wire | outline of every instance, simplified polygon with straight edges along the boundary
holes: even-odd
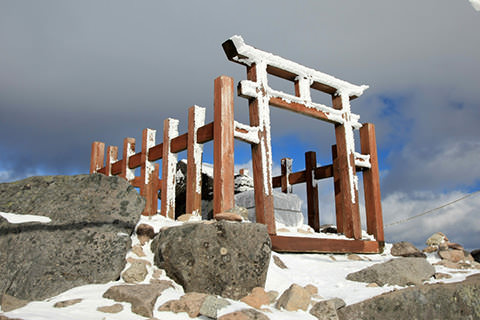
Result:
[[[436,211],[453,204],[455,203],[463,200],[480,192],[480,190],[476,190],[478,191],[473,192],[453,201],[447,203],[443,205],[416,215],[412,216],[408,218],[404,219],[385,225],[385,228],[395,225],[405,223],[412,220],[428,214],[430,214]]]

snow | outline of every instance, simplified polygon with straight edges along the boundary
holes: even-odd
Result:
[[[205,121],[206,109],[195,105],[194,108],[193,141],[193,157],[195,165],[196,170],[195,174],[196,178],[196,193],[199,194],[201,193],[201,170],[202,164],[203,144],[197,144],[197,132],[200,127],[204,125]]]
[[[469,0],[470,2],[470,3],[476,11],[480,11],[480,0]]]
[[[50,223],[52,221],[49,217],[37,215],[22,214],[18,214],[10,213],[0,212],[0,216],[1,216],[6,219],[9,223],[16,224],[26,223],[31,222]]]
[[[266,282],[265,289],[278,291],[281,295],[293,282],[302,286],[312,284],[318,288],[318,295],[312,299],[316,301],[337,297],[343,299],[348,305],[356,303],[380,294],[402,288],[398,286],[386,286],[369,288],[366,283],[355,282],[346,280],[346,275],[377,263],[382,263],[393,258],[390,253],[391,245],[387,244],[383,254],[358,254],[364,261],[355,261],[349,260],[347,255],[341,254],[281,254],[273,252],[271,254],[280,258],[288,268],[284,269],[279,268],[271,258]],[[112,305],[117,302],[102,297],[103,293],[113,285],[124,284],[123,280],[102,284],[88,285],[77,287],[45,300],[32,302],[21,308],[4,314],[9,317],[30,320],[55,320],[74,319],[97,320],[106,319],[111,320],[146,319],[131,312],[130,303],[122,303],[124,310],[115,314],[108,314],[97,311],[97,307]],[[165,290],[156,302],[154,310],[154,317],[167,320],[190,319],[185,313],[159,312],[158,307],[169,300],[178,299],[184,294],[183,288],[175,284],[175,287]],[[270,319],[286,319],[290,320],[301,319],[317,319],[307,312],[301,311],[293,312],[276,309],[273,305],[263,306],[267,311],[263,313]],[[159,215],[148,217],[142,216],[138,224],[142,223],[151,225],[156,232],[165,227],[181,225],[182,223]],[[437,271],[452,275],[452,279],[441,279],[445,283],[461,281],[480,270],[462,270],[463,273],[440,266],[435,266]],[[346,237],[333,234],[301,233],[295,228],[285,228],[291,231],[279,233],[280,235],[337,238],[341,239]],[[151,262],[152,266],[147,266],[149,274],[143,283],[148,283],[157,267],[153,265],[153,254],[150,250],[150,241],[142,247],[147,257],[141,258]],[[245,308],[251,308],[244,303],[228,299],[231,305],[219,311],[219,316]],[[57,302],[79,298],[83,300],[79,303],[65,308],[54,308],[53,305]],[[429,254],[427,259],[431,264],[440,260],[436,254]],[[132,246],[140,243],[134,234],[132,240]],[[0,213],[4,217],[14,217],[19,215]],[[161,280],[170,280],[163,271]],[[128,252],[126,257],[134,257],[138,259],[132,252]],[[307,226],[303,226],[303,231],[312,230]],[[432,279],[428,283],[434,283],[439,281]],[[24,221],[29,216],[22,215]],[[205,319],[205,317],[199,317],[195,319]],[[364,238],[369,238],[364,232]],[[129,267],[128,263],[125,268]]]

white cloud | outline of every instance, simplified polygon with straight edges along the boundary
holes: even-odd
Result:
[[[470,2],[470,3],[476,11],[480,11],[480,0],[469,0]]]

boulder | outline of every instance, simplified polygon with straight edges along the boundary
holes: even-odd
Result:
[[[468,277],[466,281],[446,284],[430,284],[412,287],[383,294],[359,303],[347,306],[336,311],[340,320],[355,319],[363,319],[367,320],[372,319],[480,319],[480,274]],[[422,261],[424,259],[416,259]]]
[[[111,299],[117,302],[127,302],[131,304],[131,311],[145,317],[153,317],[153,309],[156,301],[163,291],[174,286],[170,281],[159,281],[158,283],[152,284],[122,285],[112,286],[103,294],[103,298]]]
[[[200,292],[235,299],[239,299],[247,295],[254,288],[265,284],[271,249],[271,241],[265,225],[250,223],[237,223],[225,221],[220,221],[207,224],[199,223],[170,227],[161,231],[151,244],[155,265],[165,270],[167,275],[182,286],[186,292]]]
[[[32,215],[48,217],[50,222],[11,223],[0,216],[0,284],[0,294],[4,293],[26,300],[42,300],[77,286],[95,283],[104,283],[117,280],[125,265],[125,256],[131,245],[131,235],[144,207],[144,200],[128,182],[118,177],[108,177],[100,174],[90,175],[32,177],[20,181],[0,184],[0,212],[13,213],[21,216]]]
[[[311,314],[320,320],[338,320],[337,310],[345,306],[345,302],[338,298],[333,298],[335,299],[326,300],[315,303],[312,307],[309,312]]]
[[[370,283],[376,283],[380,286],[387,285],[397,285],[401,286],[414,285],[419,285],[424,281],[430,279],[435,273],[435,268],[424,259],[408,257],[409,258],[401,258],[393,259],[383,263],[379,263],[354,273],[348,274],[346,278],[347,280]]]
[[[132,262],[129,268],[122,273],[122,279],[127,283],[138,283],[144,281],[148,273],[148,271],[145,263],[142,263],[142,261],[136,261]]]
[[[469,253],[465,253],[464,250],[450,249],[446,249],[448,250],[442,250],[438,252],[438,254],[442,259],[443,260],[447,260],[451,262],[457,263],[458,262],[465,261],[466,257],[466,254],[469,255]]]
[[[297,195],[284,193],[276,191],[273,191],[275,221],[289,227],[303,227],[304,219],[302,211],[302,200]],[[250,221],[255,222],[256,220],[255,202],[254,195],[254,190],[250,190],[235,195],[235,202],[237,206],[245,207],[248,211],[248,217]]]
[[[28,304],[29,301],[18,299],[14,297],[7,294],[3,294],[0,298],[0,300],[1,310],[4,312],[8,312],[22,307]]]
[[[471,254],[474,259],[476,262],[480,262],[480,249],[476,249],[472,251],[471,250]]]
[[[411,243],[406,241],[403,241],[393,244],[391,251],[392,256],[413,257],[417,257],[426,258],[426,255],[423,253],[418,249]]]
[[[442,232],[438,232],[430,236],[426,241],[426,245],[429,246],[438,246],[448,241],[448,239],[445,234],[442,233]]]

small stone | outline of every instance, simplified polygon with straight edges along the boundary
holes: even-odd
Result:
[[[282,308],[289,311],[293,311],[302,310],[306,311],[310,303],[311,299],[311,294],[304,288],[296,284],[293,284],[281,295],[276,304],[276,309],[281,309]]]
[[[136,232],[137,236],[142,245],[154,238],[155,234],[154,229],[153,227],[147,224],[141,224],[137,226]]]
[[[356,254],[349,254],[347,257],[348,260],[357,261],[363,261],[365,260]]]
[[[174,286],[171,281],[162,281],[157,284],[120,285],[112,286],[103,294],[103,298],[112,299],[118,302],[126,302],[131,303],[131,311],[145,317],[153,317],[153,309],[156,301],[163,291]]]
[[[323,233],[331,233],[335,234],[339,232],[338,231],[336,227],[332,225],[328,225],[324,226],[321,226],[320,229],[321,229],[320,232]]]
[[[135,262],[131,264],[131,265],[127,270],[122,273],[122,279],[127,283],[138,283],[144,281],[148,273],[148,271],[145,264],[141,262]]]
[[[311,284],[306,285],[304,288],[305,289],[312,295],[312,296],[318,294],[318,288],[315,286]]]
[[[424,249],[423,250],[424,253],[430,253],[437,252],[439,248],[438,246],[434,245],[430,246],[429,246]]]
[[[286,228],[280,228],[276,230],[278,231],[276,232],[290,232],[290,230]]]
[[[8,312],[22,307],[28,304],[29,302],[30,301],[19,299],[17,298],[7,294],[3,294],[1,297],[1,308],[3,312]]]
[[[140,245],[136,245],[132,247],[132,252],[139,257],[145,257],[146,255],[143,250],[141,246]]]
[[[269,304],[270,304],[274,303],[279,295],[279,292],[278,292],[274,290],[270,290],[272,291],[268,291],[267,294],[269,297]]]
[[[453,277],[449,274],[437,272],[436,274],[435,272],[435,276],[434,274],[435,279],[439,280],[440,279],[449,279]]]
[[[184,215],[180,215],[176,220],[182,222],[186,222],[190,220],[193,216],[192,214],[182,214]]]
[[[206,299],[208,295],[203,293],[192,292],[184,294],[179,300],[172,300],[165,303],[157,309],[160,311],[170,311],[176,313],[185,312],[190,316],[188,317],[194,318],[200,315],[200,309],[202,305]]]
[[[441,251],[446,251],[450,248],[448,248],[448,244],[445,242],[446,243],[442,243],[438,245],[438,250]]]
[[[437,246],[447,241],[448,241],[448,239],[443,233],[439,232],[438,232],[434,234],[427,239],[426,244],[428,246],[437,245]]]
[[[164,272],[160,269],[155,269],[153,272],[152,277],[156,279],[158,279],[162,277],[163,273]]]
[[[334,261],[338,261],[337,260],[333,255],[330,255],[329,258]]]
[[[227,300],[210,295],[208,295],[205,299],[200,308],[199,313],[204,316],[215,319],[217,318],[217,314],[219,310],[226,307],[231,304]]]
[[[411,243],[406,241],[403,241],[393,244],[391,251],[392,256],[413,257],[419,257],[426,258],[426,255],[423,253],[418,249]]]
[[[263,288],[261,287],[257,287],[252,290],[251,294],[248,295],[239,300],[257,309],[260,309],[262,305],[268,305],[270,302],[270,298]]]
[[[122,311],[123,311],[123,305],[118,303],[110,306],[105,306],[97,307],[97,311],[99,311],[105,313],[118,313]]]
[[[369,283],[366,287],[373,288],[378,287],[380,286],[376,283]]]
[[[138,263],[143,264],[147,266],[151,266],[152,265],[150,261],[143,259],[137,259],[130,257],[126,259],[128,263],[133,264]]]
[[[218,318],[218,320],[270,320],[267,316],[260,312],[256,310],[252,309],[244,309],[242,310],[226,314]]]
[[[236,214],[241,216],[243,220],[247,221],[249,220],[248,215],[248,209],[244,207],[238,206],[235,205],[234,208],[231,209],[226,212],[228,212]]]
[[[230,221],[239,222],[243,221],[242,217],[239,215],[234,213],[228,212],[221,212],[223,213],[218,213],[214,215],[215,220],[219,221],[223,220]]]
[[[79,303],[83,300],[81,299],[71,299],[69,300],[61,301],[54,304],[54,307],[57,308],[61,308],[68,307]]]
[[[286,269],[288,268],[280,258],[276,255],[272,255],[274,263],[280,268],[282,269]]]

